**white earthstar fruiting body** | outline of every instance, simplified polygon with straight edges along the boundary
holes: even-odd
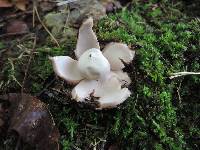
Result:
[[[87,79],[93,79],[104,78],[106,74],[108,74],[110,71],[110,65],[107,59],[105,58],[100,50],[95,48],[92,48],[83,53],[80,57],[78,61],[78,68],[83,76]]]
[[[123,102],[132,94],[127,87],[131,82],[131,80],[127,73],[121,70],[125,67],[123,63],[129,64],[133,59],[135,55],[135,51],[129,49],[129,48],[126,44],[116,43],[109,43],[101,52],[97,38],[95,34],[92,29],[93,25],[93,19],[89,18],[80,26],[77,44],[75,52],[77,59],[76,61],[68,56],[61,56],[51,57],[50,60],[52,61],[54,72],[60,77],[69,83],[74,84],[78,84],[71,90],[72,98],[78,102],[85,102],[92,99],[96,101],[99,104],[95,107],[98,109],[111,108],[116,107]]]

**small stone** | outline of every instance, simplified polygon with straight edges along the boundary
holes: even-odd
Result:
[[[45,24],[49,27],[53,29],[51,30],[53,35],[56,36],[60,34],[64,26],[66,19],[66,14],[62,13],[50,13],[46,15],[45,18]]]
[[[39,4],[40,9],[44,12],[47,11],[51,11],[56,5],[57,4],[46,1],[41,1]]]
[[[110,3],[106,5],[106,12],[112,12],[114,9],[114,4],[112,3]]]
[[[69,19],[72,24],[75,23],[79,23],[79,24],[86,18],[88,18],[88,16],[92,16],[94,20],[98,20],[105,16],[106,14],[106,10],[103,5],[96,0],[76,0],[78,1],[69,4],[70,10],[71,10],[70,12]]]
[[[111,0],[100,0],[101,4],[106,8],[106,11],[107,13],[112,12],[118,9],[121,9],[122,7],[119,1]]]

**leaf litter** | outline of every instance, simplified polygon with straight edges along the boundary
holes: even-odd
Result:
[[[1,106],[0,108],[1,116],[0,114],[0,133],[5,131],[1,129],[6,128],[5,125],[9,123],[8,128],[7,126],[7,132],[16,131],[19,136],[19,138],[23,140],[22,141],[27,143],[33,146],[37,149],[41,150],[46,149],[58,150],[59,148],[59,144],[58,142],[60,134],[56,126],[55,125],[53,118],[46,104],[42,102],[38,99],[30,95],[26,94],[8,93],[10,94],[2,95],[0,97]],[[3,107],[5,103],[9,104],[7,108]],[[7,120],[4,116],[7,111]]]

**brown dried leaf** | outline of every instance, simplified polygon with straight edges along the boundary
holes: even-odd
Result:
[[[1,102],[0,105],[0,130],[1,128],[4,124],[5,113],[5,109],[3,107]],[[1,133],[1,129],[0,131]]]
[[[8,33],[26,33],[30,30],[29,29],[26,23],[22,21],[16,20],[15,20],[11,22],[7,25],[7,30],[6,28],[7,32]]]
[[[11,1],[11,2],[8,0],[0,0],[0,8],[3,7],[12,7],[14,5],[19,9],[23,11],[27,10],[26,9],[27,0],[19,0]]]
[[[0,136],[1,134],[0,138],[3,137],[5,137],[7,133],[8,126],[9,114],[8,115],[9,109],[8,111],[9,103],[7,101],[3,101],[1,100],[6,98],[2,96],[0,96]]]
[[[47,107],[47,105],[42,102],[34,97],[26,94],[20,95],[22,94],[15,94],[11,94],[5,95],[4,94],[3,99],[8,101],[11,103],[10,112],[10,117],[11,115],[10,122],[9,131],[13,130],[17,132],[23,141],[28,143],[36,147],[36,149],[42,150],[46,149],[53,150],[58,150],[59,148],[58,140],[59,138],[59,132]],[[1,97],[0,97],[1,100],[3,98]]]
[[[15,4],[15,6],[19,9],[23,11],[27,10],[26,9],[27,0],[17,0]]]
[[[1,104],[0,105],[0,128],[4,125],[4,121],[3,118],[4,115],[4,111]]]
[[[0,0],[0,8],[3,7],[12,7],[14,5],[11,3],[7,0]]]
[[[119,150],[121,149],[117,146],[119,145],[113,145],[115,144],[111,145],[108,149],[109,150]]]

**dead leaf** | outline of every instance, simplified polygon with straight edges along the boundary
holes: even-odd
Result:
[[[0,7],[12,7],[13,5],[17,7],[19,9],[23,11],[27,10],[26,9],[26,5],[28,1],[26,0],[15,0],[11,1],[7,0],[0,0]]]
[[[3,112],[2,105],[0,105],[0,129],[2,127],[4,123],[3,118]]]
[[[0,7],[3,7],[1,8],[6,7],[12,7],[13,6],[12,3],[8,2],[10,1],[4,0],[0,0]]]
[[[119,146],[116,144],[111,145],[108,149],[109,150],[120,150]]]
[[[4,110],[1,102],[0,105],[0,129],[4,124],[4,118],[5,114],[4,116]]]
[[[7,25],[7,30],[6,28],[7,32],[8,33],[26,33],[30,30],[29,29],[26,23],[22,21],[16,20],[15,20],[11,22]]]
[[[34,97],[27,94],[19,94],[11,93],[13,94],[4,95],[4,97],[0,96],[0,99],[2,99],[10,102],[11,106],[9,109],[10,111],[10,121],[9,131],[13,130],[17,132],[22,140],[36,147],[36,149],[41,150],[47,149],[50,150],[58,150],[59,148],[58,140],[59,138],[59,132],[55,125],[54,121],[51,114],[48,109],[46,104],[45,104],[38,99]]]
[[[26,9],[27,0],[18,0],[15,2],[15,6],[19,9],[23,11],[27,10]]]
[[[1,96],[0,99],[0,136],[1,134],[0,138],[1,136],[4,137],[5,136],[8,128],[7,126],[8,118],[8,108],[7,110],[8,103],[6,102],[2,102],[1,100]]]

